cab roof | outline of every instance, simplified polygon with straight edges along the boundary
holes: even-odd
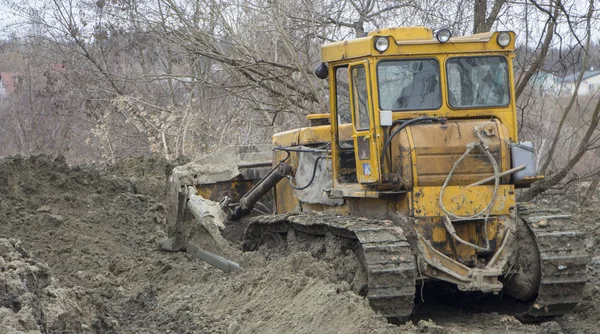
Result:
[[[452,37],[447,43],[441,43],[436,39],[432,30],[426,27],[397,27],[376,30],[368,33],[367,36],[349,40],[324,44],[321,48],[321,57],[323,62],[336,62],[369,56],[418,55],[454,53],[501,52],[512,52],[515,48],[515,32],[508,32],[511,37],[510,43],[504,48],[497,44],[497,37],[501,32],[490,32],[458,37]],[[374,42],[379,37],[388,37],[390,46],[386,51],[380,52],[375,49]]]

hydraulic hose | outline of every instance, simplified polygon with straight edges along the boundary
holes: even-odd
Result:
[[[380,165],[381,171],[383,174],[384,166],[384,160],[387,155],[387,150],[393,138],[403,129],[409,125],[411,125],[423,122],[429,122],[433,121],[436,122],[445,123],[447,118],[437,117],[433,117],[425,116],[427,117],[422,117],[411,119],[406,121],[402,121],[400,125],[394,129],[390,135],[386,140],[380,156]]]
[[[309,187],[313,182],[316,175],[316,173],[318,166],[319,161],[323,158],[325,157],[323,156],[319,156],[315,161],[313,168],[312,175],[308,183],[304,186],[297,186],[292,183],[293,176],[289,175],[285,176],[289,179],[289,183],[292,188],[296,190],[303,190]]]
[[[466,151],[454,164],[446,178],[441,188],[438,200],[440,209],[445,213],[443,220],[446,228],[453,238],[459,242],[466,245],[481,251],[488,251],[491,249],[489,239],[487,238],[488,232],[488,222],[490,213],[497,196],[500,180],[500,170],[497,162],[489,150],[489,146],[485,143],[480,130],[475,126],[474,132],[478,140],[467,145]],[[492,197],[488,204],[481,211],[469,216],[460,216],[448,210],[443,203],[443,197],[445,190],[449,183],[455,171],[462,162],[471,152],[474,148],[478,148],[483,151],[492,165],[494,172],[494,188]],[[461,239],[457,234],[453,226],[450,218],[459,219],[475,219],[484,218],[484,231],[486,246],[482,247]]]

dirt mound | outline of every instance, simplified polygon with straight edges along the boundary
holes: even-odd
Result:
[[[129,271],[144,255],[143,250],[153,250],[155,241],[163,237],[164,206],[147,196],[136,194],[136,185],[128,179],[104,174],[92,167],[69,167],[63,159],[44,156],[36,156],[25,159],[19,157],[0,160],[0,222],[0,237],[20,239],[19,248],[30,250],[33,259],[40,259],[48,265],[40,265],[41,273],[51,272],[54,282],[49,293],[65,299],[49,306],[37,319],[39,332],[88,332],[113,332],[117,330],[119,321],[109,315],[114,314],[112,298],[120,294],[123,289],[119,284],[119,275]],[[0,322],[8,321],[10,313],[5,312]],[[24,308],[14,314],[16,318],[21,318]],[[85,319],[80,323],[68,323],[77,318]],[[61,317],[63,323],[46,320]],[[44,296],[45,291],[36,291],[34,295]],[[68,312],[70,306],[76,309],[77,313]],[[35,304],[44,303],[41,299],[31,302]]]
[[[244,267],[242,271],[228,275],[184,253],[158,252],[156,245],[165,235],[165,209],[160,193],[164,191],[166,162],[157,158],[128,159],[107,167],[69,167],[63,159],[38,156],[29,158],[7,158],[0,160],[0,307],[0,333],[19,332],[178,333],[482,333],[490,330],[507,333],[532,333],[556,329],[568,332],[595,332],[599,311],[600,234],[596,220],[598,209],[592,208],[580,213],[582,225],[588,232],[588,248],[596,258],[590,269],[590,280],[584,301],[573,314],[543,325],[524,325],[512,317],[497,314],[475,313],[452,306],[415,318],[414,322],[399,326],[392,325],[371,310],[366,300],[352,292],[350,284],[340,281],[332,264],[322,261],[308,250],[282,256],[266,256],[261,252],[241,253],[234,243],[225,253]]]
[[[32,294],[37,297],[23,297],[25,289],[7,293],[0,306],[0,324],[5,324],[6,331],[75,332],[163,333],[169,331],[180,333],[214,332],[245,333],[285,332],[297,328],[299,332],[334,332],[338,328],[346,332],[398,330],[368,308],[367,302],[336,282],[331,267],[305,253],[270,261],[257,253],[242,253],[232,247],[229,253],[238,256],[234,259],[244,266],[244,271],[228,275],[182,253],[165,253],[157,250],[156,245],[165,235],[165,206],[150,196],[138,193],[145,186],[143,176],[135,182],[129,167],[119,167],[119,173],[103,173],[92,167],[69,167],[63,159],[37,156],[29,158],[11,158],[0,160],[0,236],[20,239],[11,241],[19,249],[28,249],[32,253],[24,260],[36,264],[34,272],[45,282]],[[47,309],[28,311],[28,307],[14,308],[11,300],[29,299],[32,305],[48,305]],[[47,291],[55,291],[58,299],[52,304]],[[32,319],[21,327],[16,325],[23,316]],[[18,280],[22,282],[33,274],[24,273]],[[66,323],[67,319],[81,319],[76,323]],[[158,171],[153,161],[148,170]]]
[[[19,241],[15,239],[0,238],[0,285],[2,289],[0,297],[0,332],[5,333],[28,332],[74,332],[111,330],[118,322],[109,316],[98,301],[98,296],[92,291],[81,288],[63,288],[55,285],[47,265],[30,257]]]
[[[44,202],[53,202],[68,199],[72,193],[92,193],[101,194],[108,193],[135,192],[135,184],[129,180],[106,175],[91,167],[79,167],[69,168],[64,158],[60,157],[56,159],[43,155],[27,158],[17,157],[0,159],[0,194],[10,200],[19,200],[29,208],[44,204]]]
[[[105,166],[100,169],[107,175],[112,175],[132,181],[136,187],[136,191],[142,194],[147,195],[159,200],[163,200],[165,195],[166,188],[166,177],[174,167],[187,163],[190,159],[181,157],[174,161],[169,161],[160,156],[153,155],[145,157],[124,158],[117,161],[114,164]]]

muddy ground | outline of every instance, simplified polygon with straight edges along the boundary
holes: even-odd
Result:
[[[594,258],[589,268],[589,281],[584,300],[571,315],[541,324],[523,324],[511,316],[499,313],[485,313],[449,298],[439,300],[427,295],[410,322],[400,325],[390,324],[370,309],[366,300],[350,291],[348,285],[338,281],[331,265],[302,252],[280,257],[266,256],[262,253],[240,253],[232,243],[230,255],[245,268],[233,274],[226,274],[182,253],[160,252],[155,245],[166,235],[164,195],[165,171],[170,165],[157,158],[128,159],[108,167],[69,167],[63,159],[38,156],[29,158],[12,157],[0,160],[0,333],[367,333],[578,333],[596,333],[600,314],[600,224],[596,218],[600,210],[596,204],[586,209],[578,209],[575,213],[587,235],[587,247]]]

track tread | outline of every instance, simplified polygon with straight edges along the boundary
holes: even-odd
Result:
[[[313,214],[294,214],[262,216],[253,219],[246,229],[243,246],[245,250],[251,250],[255,248],[258,236],[265,231],[271,231],[272,227],[279,232],[283,229],[292,229],[316,235],[323,235],[328,232],[336,236],[353,240],[360,244],[362,252],[360,256],[367,272],[368,284],[368,290],[367,297],[373,309],[388,318],[398,318],[403,319],[412,314],[416,289],[416,282],[417,270],[414,257],[410,246],[401,228],[394,225],[390,220],[381,220],[350,216],[342,216],[312,213]]]
[[[560,214],[555,209],[545,210],[527,203],[527,205],[519,205],[518,211],[520,218],[524,220],[534,234],[540,255],[542,276],[537,298],[524,316],[535,318],[557,316],[569,313],[582,300],[583,290],[587,280],[587,271],[586,267],[590,259],[584,248],[583,241],[584,234],[577,230],[577,226],[572,220],[562,217],[555,219],[549,217]],[[540,216],[545,220],[545,224],[540,224]]]

